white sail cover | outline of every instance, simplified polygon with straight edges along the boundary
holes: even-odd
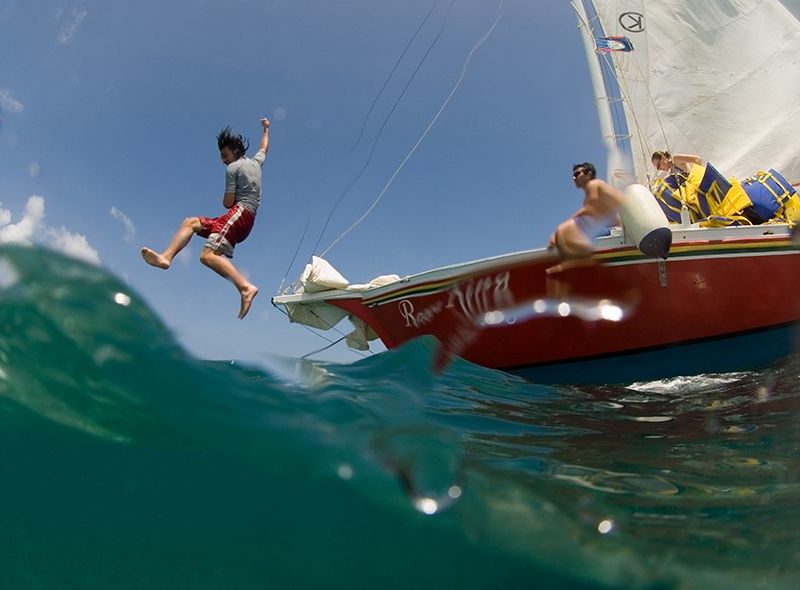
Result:
[[[594,67],[595,87],[601,109],[611,109],[600,117],[610,147],[617,146],[631,158],[636,180],[647,185],[653,170],[649,157],[656,150],[693,154],[713,163],[725,176],[747,177],[758,170],[775,168],[794,183],[800,178],[800,68],[800,0],[575,0],[575,6],[590,49],[590,66]],[[595,52],[596,38],[625,35],[632,43],[633,51]],[[619,176],[618,162],[612,149],[609,164],[609,177]],[[614,114],[620,103],[621,98],[625,117]],[[615,79],[600,79],[599,70]],[[604,68],[604,60],[614,68]]]

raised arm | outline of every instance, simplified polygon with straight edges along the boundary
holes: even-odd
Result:
[[[259,151],[264,152],[265,156],[268,151],[269,145],[269,133],[270,121],[266,118],[262,118],[261,122],[263,129],[263,131],[260,143]]]
[[[673,157],[673,163],[684,169],[687,164],[692,164],[703,165],[703,159],[696,155],[684,154],[675,154]]]

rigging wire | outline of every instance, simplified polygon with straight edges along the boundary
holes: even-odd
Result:
[[[477,50],[492,34],[503,15],[501,10],[505,0],[501,0],[497,9],[498,15],[489,29],[475,44],[467,56],[461,70],[460,75],[450,92],[420,137],[395,170],[367,211],[352,224],[321,253],[322,258],[328,251],[366,218],[377,205],[393,182],[396,177],[426,137],[462,83],[472,57]]]
[[[361,177],[372,158],[378,141],[388,121],[406,90],[442,33],[452,6],[456,0],[452,0],[443,24],[433,42],[417,66],[391,110],[384,120],[374,141],[367,160],[355,177],[348,183],[338,198],[328,215],[318,238],[313,248],[312,253],[316,251],[332,217],[343,199],[358,181]],[[360,133],[352,150],[357,148],[361,140],[371,113],[402,60],[423,27],[427,22],[440,0],[436,0],[410,39],[373,101],[364,119]],[[309,214],[303,234],[276,293],[281,293],[287,278],[296,260],[308,229],[310,221]]]
[[[293,256],[289,264],[278,288],[276,293],[280,294],[283,288],[284,284],[300,250],[300,248],[305,238],[310,222],[311,217],[310,214],[307,218],[306,224]]]
[[[445,18],[437,34],[420,60],[411,76],[406,82],[403,88],[383,122],[373,142],[367,159],[361,169],[350,181],[343,190],[329,213],[312,251],[316,251],[333,215],[338,208],[344,198],[360,179],[372,159],[378,142],[388,122],[408,88],[423,64],[439,40],[448,22],[451,10],[456,0],[451,0],[446,13]],[[353,149],[357,147],[361,140],[369,117],[377,102],[399,65],[421,30],[427,22],[440,0],[436,0],[410,39],[372,103],[364,119],[361,131]],[[302,236],[277,292],[280,293],[295,261],[305,237],[310,221],[310,215]],[[344,339],[346,334],[337,340],[333,341],[304,325],[309,331],[330,342],[328,346],[308,354],[301,358],[324,351]],[[273,305],[288,317],[288,313],[273,303]],[[337,333],[342,334],[339,330],[330,325]],[[365,357],[364,353],[358,353]]]
[[[386,87],[422,28],[426,24],[434,10],[438,4],[439,0],[435,0],[429,11],[416,30],[402,52],[400,56],[395,63],[392,69],[371,104],[365,117],[358,137],[351,151],[356,149],[362,140],[369,118],[373,110]]]
[[[408,88],[423,64],[440,38],[448,21],[451,10],[455,0],[451,0],[444,20],[436,36],[421,59],[418,63],[412,75],[408,80],[382,124],[372,144],[370,152],[367,159],[361,168],[354,177],[350,180],[337,199],[328,215],[312,252],[316,252],[333,215],[343,200],[360,179],[371,161],[376,149],[379,140],[389,120],[399,104]]]
[[[342,336],[342,337],[319,349],[310,352],[303,355],[298,358],[305,359],[313,355],[315,355],[328,349],[342,341],[347,336]]]
[[[665,149],[670,152],[671,150],[661,115],[657,107],[649,86],[646,82],[643,82],[651,106],[656,118]],[[639,122],[639,117],[631,106],[630,111],[636,127],[639,141],[641,156],[644,162],[647,162],[649,157],[646,138]],[[632,105],[630,98],[630,91],[628,90],[627,79],[623,79],[621,83],[615,72],[615,77],[620,87],[621,91],[627,98],[628,102]],[[636,67],[641,78],[645,80],[644,70],[638,60],[632,60]],[[648,181],[651,176],[647,173]]]
[[[613,63],[613,59],[609,54],[602,57],[606,63],[607,68],[617,85],[620,96],[617,100],[622,104],[623,112],[619,117],[623,117],[628,125],[628,133],[625,137],[631,144],[630,149],[631,157],[635,159],[632,141],[634,134],[638,140],[639,146],[637,150],[644,163],[648,161],[646,150],[646,140],[643,128],[639,121],[638,113],[634,109],[628,84],[629,79],[619,75]],[[625,103],[628,103],[628,110],[632,119],[629,123],[625,114]],[[635,163],[631,162],[635,177]],[[633,129],[629,128],[632,123]]]
[[[340,342],[348,336],[334,326],[328,326],[342,336],[335,341],[316,331],[309,326],[301,323],[299,325],[315,335],[330,343],[329,345],[319,350],[304,355],[299,358],[306,358],[306,357],[323,351]],[[370,350],[368,355],[361,351],[353,349],[350,349],[350,351],[365,358],[376,354]],[[283,309],[273,302],[271,303],[279,312],[285,314],[291,323],[291,319],[287,311]]]
[[[414,153],[430,131],[460,86],[467,72],[471,59],[474,54],[493,33],[503,15],[502,8],[506,0],[500,0],[496,10],[497,16],[488,30],[474,45],[468,54],[463,64],[459,77],[448,95],[420,137],[396,169],[375,200],[367,211],[324,250],[320,256],[324,256],[330,249],[348,233],[364,220],[379,202],[392,183],[394,179]],[[447,17],[442,27],[412,76],[381,127],[379,133],[378,138],[406,89],[439,38],[447,22]],[[334,341],[313,330],[308,326],[301,324],[305,329],[331,343],[321,349],[308,353],[300,358],[305,358],[323,351],[342,341],[346,335]],[[277,305],[273,301],[273,306],[288,317],[288,312]],[[341,195],[334,208],[335,209],[349,188]],[[452,0],[448,8],[448,17],[455,0]],[[353,352],[367,358],[365,354],[359,351],[353,350]],[[326,227],[333,213],[333,210],[327,220],[325,226]],[[337,333],[342,334],[337,328],[331,326]],[[373,153],[377,141],[377,137],[373,144]],[[319,239],[314,248],[315,252],[319,244]],[[359,175],[364,171],[366,164]]]

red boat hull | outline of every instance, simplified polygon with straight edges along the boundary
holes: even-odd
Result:
[[[748,354],[747,337],[788,328],[800,321],[800,307],[795,295],[800,269],[800,253],[785,233],[781,236],[762,235],[755,238],[707,240],[675,244],[667,261],[648,260],[630,246],[597,251],[595,265],[546,275],[555,259],[544,254],[524,260],[504,260],[461,274],[392,285],[350,298],[329,301],[370,324],[389,349],[421,335],[432,335],[442,343],[445,356],[457,355],[482,366],[526,373],[530,368],[563,365],[568,372],[570,365],[654,353],[652,360],[658,363],[658,350],[716,342],[705,369],[752,368],[746,359],[726,359],[726,338],[745,338],[737,348]],[[620,311],[607,318],[589,319],[570,310],[588,306]],[[782,344],[755,365],[789,353],[786,334],[781,333]],[[761,349],[752,358],[765,357]]]

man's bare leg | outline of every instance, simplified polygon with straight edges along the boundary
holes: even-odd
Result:
[[[221,276],[232,281],[239,292],[241,297],[240,310],[237,318],[243,319],[249,311],[253,301],[258,292],[258,288],[245,279],[245,278],[235,267],[230,261],[221,254],[213,251],[209,248],[204,247],[200,257],[201,262],[213,270]]]
[[[582,258],[584,259],[571,259],[563,261],[556,265],[546,269],[546,274],[549,275],[576,268],[581,268],[595,265],[599,263],[594,259]]]
[[[546,274],[552,274],[579,267],[595,264],[591,259],[593,251],[592,243],[576,224],[574,219],[570,219],[559,225],[555,233],[555,246],[563,262],[546,269]]]
[[[141,254],[144,260],[152,266],[166,270],[170,267],[172,259],[188,244],[192,236],[195,232],[200,230],[202,226],[198,217],[194,217],[185,219],[176,233],[168,247],[161,254],[147,247],[142,247]]]

